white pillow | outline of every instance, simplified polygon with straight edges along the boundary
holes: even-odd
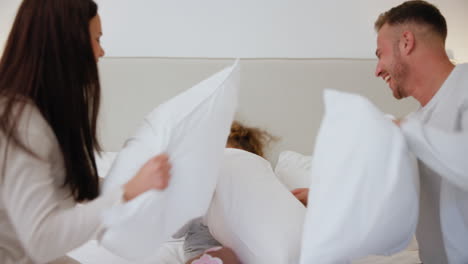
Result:
[[[124,147],[120,152],[104,184],[104,192],[112,190],[124,184],[136,174],[143,164],[156,155],[164,152],[168,153],[172,167],[169,187],[163,191],[151,190],[126,203],[120,205],[105,212],[103,222],[107,229],[101,240],[102,245],[114,253],[125,258],[136,261],[148,259],[156,252],[157,248],[190,219],[204,215],[209,206],[214,191],[227,138],[236,108],[239,82],[239,69],[237,61],[234,66],[225,69],[158,107],[147,116],[135,135],[127,141]]]
[[[275,168],[275,172],[279,180],[290,190],[298,188],[308,188],[310,184],[311,166],[312,160],[312,156],[308,156],[292,151],[284,151],[280,153],[279,158],[277,164]]]
[[[298,263],[300,254],[300,247],[303,223],[306,209],[277,179],[271,167],[270,163],[261,157],[245,151],[236,149],[226,149],[223,164],[213,200],[206,216],[205,220],[214,238],[225,246],[233,249],[243,263],[250,264],[283,264]]]
[[[113,163],[117,156],[118,152],[101,152],[100,154],[96,153],[95,155],[96,163],[97,168],[99,177],[105,178],[107,175]]]
[[[467,179],[468,173],[468,164],[467,160],[468,154],[468,132],[448,132],[434,127],[426,126],[421,122],[413,118],[410,118],[401,123],[401,127],[410,148],[415,155],[425,164],[440,175],[443,175],[450,182],[462,190],[468,191],[468,183]]]
[[[402,133],[398,127],[365,98],[355,95],[326,90],[325,95],[325,115],[317,139],[313,159],[311,185],[314,189],[309,194],[307,216],[305,220],[301,263],[349,263],[354,260],[370,255],[389,255],[404,249],[412,239],[418,219],[419,181],[416,160],[409,152]]]

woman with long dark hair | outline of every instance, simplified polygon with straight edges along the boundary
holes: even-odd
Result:
[[[100,88],[97,61],[104,53],[99,43],[102,32],[96,4],[91,0],[24,0],[19,8],[0,63],[0,260],[1,264],[20,263],[45,263],[63,256],[69,251],[96,237],[101,230],[100,215],[102,210],[118,203],[127,201],[150,189],[163,189],[167,187],[170,167],[167,156],[161,155],[149,160],[134,177],[123,188],[99,196],[99,183],[94,153],[100,149],[96,134],[100,97]],[[80,206],[75,206],[80,202],[86,202]]]

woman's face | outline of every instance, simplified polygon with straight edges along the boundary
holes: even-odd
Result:
[[[102,57],[103,57],[105,53],[100,43],[100,39],[102,35],[102,30],[100,17],[101,16],[97,15],[91,19],[89,25],[90,34],[91,38],[91,43],[96,61],[97,62],[101,56]]]

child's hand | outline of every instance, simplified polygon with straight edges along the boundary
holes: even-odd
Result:
[[[291,192],[304,206],[308,206],[307,205],[308,198],[309,188],[299,188],[291,191]]]
[[[204,251],[206,252],[197,257],[186,262],[186,264],[240,264],[240,262],[238,258],[234,252],[231,249],[223,247],[217,247]]]
[[[149,160],[130,181],[127,182],[124,187],[124,200],[128,201],[147,191],[151,189],[163,190],[167,188],[170,177],[170,172],[171,166],[167,155],[161,154]]]

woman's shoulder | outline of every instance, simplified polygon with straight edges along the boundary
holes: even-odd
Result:
[[[23,132],[27,131],[28,132],[32,132],[45,135],[48,135],[52,133],[51,127],[49,125],[38,108],[34,104],[30,102],[25,102],[23,110],[18,116],[18,130]]]
[[[42,150],[48,150],[55,142],[55,136],[50,126],[41,113],[37,106],[33,102],[26,100],[19,100],[13,104],[10,111],[9,116],[10,121],[14,128],[13,132],[17,138],[25,147],[34,152],[40,152],[36,154],[41,154]],[[4,111],[6,107],[4,101],[0,103],[0,111]]]

